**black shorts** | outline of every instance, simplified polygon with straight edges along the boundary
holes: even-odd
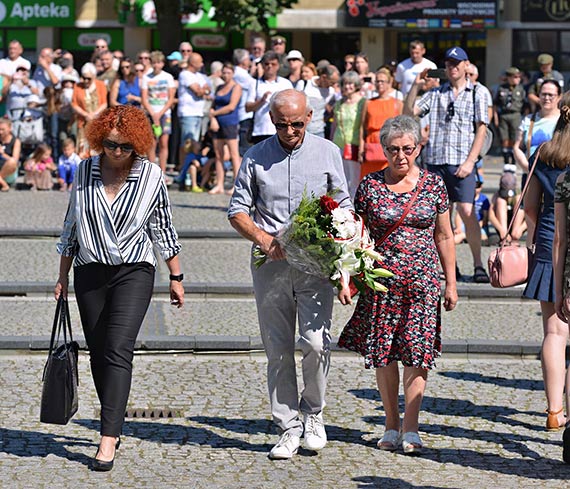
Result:
[[[428,169],[429,171],[442,177],[446,186],[450,201],[451,202],[469,203],[473,204],[475,196],[476,178],[476,168],[474,167],[470,175],[464,178],[458,178],[455,174],[459,166],[451,165],[428,165]]]
[[[238,139],[239,124],[234,124],[236,125],[221,126],[217,132],[212,132],[213,139],[226,139],[224,140]]]

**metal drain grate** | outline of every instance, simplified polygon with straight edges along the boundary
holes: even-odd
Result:
[[[152,409],[148,408],[128,408],[125,413],[125,418],[134,419],[156,419],[179,418],[183,418],[184,414],[182,410],[173,409],[165,408],[156,408]],[[95,413],[96,417],[100,417],[100,409],[97,409]]]

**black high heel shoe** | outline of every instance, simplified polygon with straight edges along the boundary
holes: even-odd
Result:
[[[96,455],[92,461],[92,469],[95,471],[99,471],[103,472],[112,470],[114,465],[114,461],[116,454],[116,452],[119,449],[121,441],[119,436],[115,446],[116,451],[115,451],[115,455],[111,461],[103,461],[96,458]],[[96,454],[97,456],[98,450]]]

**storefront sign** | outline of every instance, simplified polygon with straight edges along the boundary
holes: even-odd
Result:
[[[228,43],[226,35],[218,34],[203,33],[192,35],[190,41],[193,47],[197,49],[216,50],[222,50],[226,48]]]
[[[30,27],[43,26],[73,26],[75,15],[75,0],[64,0],[52,1],[40,0],[36,1],[30,0],[15,1],[11,0],[0,0],[0,24],[2,27],[9,26]]]
[[[570,1],[566,0],[522,0],[521,5],[521,22],[564,22],[570,20]]]
[[[124,49],[124,34],[123,29],[74,29],[62,29],[60,34],[61,38],[61,46],[66,49],[71,50],[78,50],[91,51],[94,49],[97,39],[104,39],[111,50]]]
[[[497,1],[431,0],[346,0],[345,26],[352,27],[383,27],[429,29],[456,28],[485,29],[497,27]]]

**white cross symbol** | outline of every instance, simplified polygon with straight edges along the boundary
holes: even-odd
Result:
[[[450,51],[450,55],[454,55],[457,56],[456,48],[453,48],[451,52]]]

